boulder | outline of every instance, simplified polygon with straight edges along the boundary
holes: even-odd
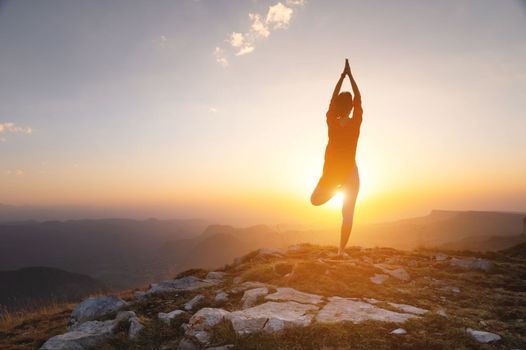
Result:
[[[422,315],[428,312],[428,310],[409,305],[405,304],[390,303],[388,304],[406,313],[408,313],[418,315]]]
[[[159,320],[167,324],[170,324],[172,320],[173,319],[180,315],[184,314],[185,312],[186,311],[176,309],[178,310],[174,310],[168,313],[159,312],[158,315]]]
[[[408,281],[411,279],[409,274],[407,272],[403,267],[392,269],[387,268],[380,264],[378,264],[374,266],[376,267],[383,271],[384,273],[389,275],[397,279],[404,281]]]
[[[405,334],[408,332],[404,329],[402,328],[398,328],[390,332],[392,334],[396,334],[400,335]]]
[[[245,291],[243,297],[241,298],[242,308],[243,309],[245,309],[253,306],[256,304],[258,297],[267,295],[269,292],[268,288],[264,287],[259,287],[261,288],[248,289],[250,290]]]
[[[114,312],[127,305],[125,301],[113,295],[111,296],[107,296],[93,297],[86,299],[76,306],[71,315],[68,324],[68,330],[75,330],[78,326],[87,321],[95,320],[108,314]]]
[[[453,258],[449,261],[451,265],[465,269],[478,269],[486,271],[492,268],[492,263],[489,261],[485,259],[477,258],[469,258],[461,259],[457,258]]]
[[[383,284],[389,277],[388,275],[384,274],[376,274],[372,277],[370,277],[370,281],[373,283],[378,284]]]
[[[502,338],[497,334],[484,331],[476,330],[469,328],[466,329],[467,333],[468,333],[476,340],[481,343],[487,343],[497,341],[498,341]]]
[[[218,302],[223,302],[228,300],[228,294],[225,292],[221,290],[219,290],[216,294],[214,298],[215,301]]]
[[[221,280],[225,277],[226,273],[225,272],[215,271],[211,271],[213,272],[209,272],[206,277],[207,280]]]
[[[233,312],[226,316],[232,323],[233,327],[237,333],[241,335],[254,333],[263,331],[268,332],[276,332],[288,327],[302,326],[306,326],[311,323],[313,316],[313,311],[317,311],[318,307],[314,305],[305,304],[290,301],[286,302],[268,302],[243,310]]]
[[[129,328],[128,335],[129,339],[134,340],[138,337],[144,328],[144,326],[137,317],[133,317],[129,319]]]
[[[201,344],[206,345],[209,343],[209,336],[208,332],[216,325],[225,319],[230,313],[222,309],[216,308],[203,308],[198,311],[190,318],[189,323],[184,326],[185,330],[185,335],[193,338]]]
[[[194,305],[204,299],[205,299],[204,295],[198,294],[186,303],[185,302],[184,308],[185,310],[190,311],[193,309]]]
[[[55,336],[47,340],[39,350],[81,350],[96,349],[109,338],[111,337],[116,329],[118,324],[118,320],[111,320],[107,321],[88,321],[81,324],[74,330],[60,335]]]
[[[277,301],[283,300],[286,301],[292,301],[305,304],[312,304],[316,305],[322,302],[322,296],[303,292],[301,292],[295,289],[283,287],[284,288],[277,288],[277,292],[270,294],[265,297],[266,300]]]
[[[168,280],[162,281],[157,284],[153,284],[151,288],[146,292],[146,296],[147,295],[170,292],[187,291],[195,290],[195,289],[214,286],[221,281],[210,279],[212,280],[205,280],[192,276],[186,276],[181,278],[172,280]]]
[[[399,313],[384,309],[368,303],[347,298],[335,297],[330,297],[328,302],[320,311],[316,317],[316,321],[327,323],[334,323],[344,321],[350,321],[357,323],[368,320],[401,323],[406,321],[411,318],[418,317],[413,314],[407,313]]]
[[[231,292],[234,293],[239,293],[248,289],[259,288],[264,287],[268,287],[270,286],[266,284],[261,282],[249,281],[247,281],[242,283],[236,287],[231,289]]]

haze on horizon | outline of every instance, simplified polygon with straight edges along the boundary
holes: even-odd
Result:
[[[347,56],[363,95],[364,115],[357,158],[362,184],[356,213],[358,224],[427,213],[430,209],[486,210],[526,212],[526,119],[524,109],[526,97],[526,6],[521,1],[415,1],[379,2],[294,0],[250,1],[89,1],[0,1],[0,203],[44,207],[111,208],[132,215],[209,218],[220,222],[265,223],[285,222],[338,223],[339,210],[336,204],[314,209],[308,198],[321,173],[326,142],[325,114],[332,89]]]

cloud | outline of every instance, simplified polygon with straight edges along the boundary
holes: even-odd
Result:
[[[288,27],[291,18],[294,11],[289,7],[285,6],[280,2],[273,6],[270,6],[267,14],[266,21],[267,25],[273,25],[274,29],[284,28]]]
[[[221,66],[226,67],[229,65],[228,60],[226,59],[224,50],[219,47],[216,47],[214,51],[214,55],[216,59],[216,63],[217,61]]]
[[[280,29],[287,29],[294,13],[293,7],[304,5],[305,0],[286,0],[286,6],[281,1],[269,7],[265,17],[257,13],[249,13],[250,26],[246,32],[232,32],[226,41],[230,46],[225,49],[219,46],[214,49],[214,56],[219,64],[225,68],[229,63],[227,57],[231,54],[238,56],[246,55],[254,52],[256,46],[256,42],[269,37],[272,31]]]
[[[0,141],[5,142],[3,141],[7,141],[3,135],[7,134],[8,133],[15,133],[28,134],[26,135],[32,134],[33,130],[29,127],[22,127],[18,126],[14,123],[10,122],[6,122],[4,123],[0,123]]]
[[[212,113],[217,113],[218,111],[218,109],[214,107],[209,107],[209,112]]]
[[[231,34],[230,41],[231,46],[236,47],[240,47],[243,45],[244,39],[244,35],[241,33],[234,32]]]
[[[7,175],[21,176],[25,174],[25,171],[21,169],[17,169],[13,170],[6,170],[5,173]]]
[[[251,28],[250,29],[251,33],[255,34],[257,36],[265,38],[269,36],[270,32],[266,24],[264,24],[261,20],[261,16],[258,14],[249,13],[249,17],[252,22]]]
[[[234,55],[239,56],[241,56],[247,54],[248,54],[254,51],[255,47],[253,46],[247,45],[240,48],[240,50]]]

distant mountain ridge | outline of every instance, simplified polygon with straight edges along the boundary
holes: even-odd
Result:
[[[67,301],[76,301],[90,294],[100,292],[106,292],[108,289],[104,284],[88,276],[48,267],[28,267],[12,271],[0,271],[0,305],[10,309],[46,304],[52,301],[62,302]]]

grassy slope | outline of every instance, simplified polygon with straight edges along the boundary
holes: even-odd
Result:
[[[483,255],[466,252],[450,252],[456,256],[474,256],[488,258],[495,265],[491,271],[465,270],[452,266],[446,261],[435,261],[433,251],[425,250],[409,252],[378,248],[372,249],[348,248],[350,259],[343,261],[334,261],[328,258],[331,248],[304,246],[301,250],[287,253],[285,258],[258,259],[255,253],[245,256],[241,265],[224,267],[231,277],[240,276],[245,280],[261,281],[278,286],[289,286],[304,291],[331,296],[375,298],[379,300],[409,304],[432,310],[427,315],[419,319],[409,321],[401,326],[409,332],[405,335],[391,335],[390,331],[400,326],[383,322],[345,323],[327,325],[315,323],[303,329],[291,329],[278,334],[261,334],[242,337],[236,336],[228,322],[221,324],[214,330],[213,339],[215,344],[233,343],[240,349],[432,349],[509,349],[526,347],[526,286],[526,261],[497,253]],[[242,293],[231,295],[226,304],[213,301],[214,290],[192,292],[161,295],[135,304],[132,308],[144,321],[146,328],[137,343],[128,342],[124,330],[103,349],[160,349],[161,345],[175,349],[183,334],[180,327],[191,315],[183,315],[169,326],[156,321],[156,313],[173,311],[198,293],[203,293],[208,297],[197,306],[222,307],[229,310],[238,308]],[[0,338],[0,349],[31,349],[37,347],[48,337],[64,331],[71,308],[66,307],[55,312],[5,323]],[[404,282],[391,278],[382,285],[371,284],[369,277],[381,272],[371,264],[381,263],[395,267],[403,266],[411,276],[411,281]],[[499,343],[480,345],[464,332],[467,327],[499,333],[503,338]],[[188,274],[203,275],[206,271],[196,270]],[[436,314],[440,310],[446,311],[447,318]],[[460,293],[451,292],[451,287],[459,287]],[[231,278],[225,283],[232,284]]]

